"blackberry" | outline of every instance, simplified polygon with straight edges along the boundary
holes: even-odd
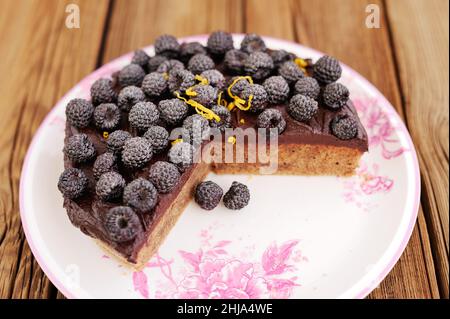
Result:
[[[193,89],[193,91],[197,94],[191,98],[193,100],[199,103],[204,106],[208,107],[214,104],[217,100],[218,90],[210,85],[196,85]]]
[[[204,71],[212,69],[216,68],[215,67],[214,61],[208,56],[203,54],[196,54],[189,60],[187,68],[193,73],[196,74],[200,74]]]
[[[124,203],[132,208],[139,213],[148,213],[156,206],[158,199],[158,194],[157,190],[153,184],[149,181],[143,178],[137,178],[128,184],[125,188],[123,194],[123,199]]]
[[[175,99],[163,100],[159,102],[158,108],[160,112],[160,116],[163,121],[169,125],[173,126],[180,124],[187,115],[189,111],[189,107],[186,103],[179,99]]]
[[[194,86],[195,84],[195,77],[193,73],[187,70],[178,70],[174,71],[169,74],[168,85],[170,92],[173,93],[176,91],[183,92],[190,87]]]
[[[118,81],[121,87],[132,86],[141,86],[143,80],[145,76],[145,72],[142,67],[136,64],[130,64],[121,69],[118,74]]]
[[[161,64],[169,60],[168,59],[168,58],[164,56],[160,55],[156,55],[152,57],[151,57],[147,65],[147,68],[148,72],[155,72]]]
[[[189,133],[190,143],[196,146],[200,146],[202,140],[207,138],[210,132],[209,121],[202,116],[198,114],[192,114],[184,119],[182,127]]]
[[[268,95],[266,91],[262,85],[257,84],[253,84],[253,85],[248,86],[242,93],[241,97],[248,102],[250,98],[252,95],[251,106],[249,110],[249,111],[253,112],[257,112],[261,111],[265,109],[268,103]]]
[[[268,76],[271,72],[274,66],[272,59],[267,53],[257,51],[250,54],[244,63],[244,68],[245,72],[252,76],[256,80],[262,80]]]
[[[175,37],[171,35],[161,35],[155,40],[155,44],[154,45],[156,54],[165,56],[169,58],[173,58],[178,56],[180,48],[180,45]]]
[[[114,154],[110,152],[105,152],[97,157],[93,165],[93,174],[95,179],[99,179],[102,174],[112,171],[117,171],[118,168],[117,163],[117,156]]]
[[[170,148],[168,154],[168,158],[170,162],[177,166],[180,171],[184,171],[193,164],[194,158],[195,148],[191,144],[184,142],[178,142]]]
[[[103,103],[111,103],[115,102],[117,97],[113,87],[113,83],[111,79],[101,78],[94,82],[90,89],[92,104],[97,105]]]
[[[125,185],[125,181],[123,177],[119,173],[112,171],[104,173],[100,176],[96,184],[96,193],[102,200],[109,201],[117,198],[121,196]]]
[[[139,131],[142,132],[146,130],[151,126],[157,123],[159,119],[159,112],[155,104],[151,102],[139,102],[132,107],[129,113],[129,122],[131,127],[135,128]]]
[[[216,105],[211,108],[211,109],[215,114],[219,116],[220,120],[219,122],[215,121],[214,119],[210,120],[209,119],[209,123],[210,127],[214,128],[218,128],[219,130],[223,132],[226,128],[230,128],[231,126],[231,114],[229,110],[225,107],[220,105]]]
[[[325,105],[331,109],[336,110],[342,108],[347,102],[349,98],[349,90],[343,85],[339,83],[332,83],[327,85],[326,85],[323,91],[322,98]]]
[[[196,187],[194,197],[197,204],[202,208],[206,210],[211,210],[215,208],[219,203],[223,195],[223,191],[221,187],[217,184],[211,181],[200,182]]]
[[[225,78],[221,72],[215,69],[211,69],[213,70],[208,70],[201,73],[201,77],[205,78],[208,80],[208,84],[215,88],[219,90],[221,90],[225,88]]]
[[[139,218],[132,208],[124,206],[118,206],[110,209],[106,214],[104,221],[104,227],[110,239],[118,243],[130,241],[143,231],[141,223]]]
[[[303,77],[298,80],[295,84],[294,91],[295,89],[296,94],[300,94],[311,98],[317,100],[318,97],[320,93],[320,86],[316,79],[312,77]]]
[[[84,194],[87,188],[88,184],[88,180],[85,174],[82,170],[75,168],[71,167],[64,170],[64,171],[60,176],[58,182],[58,187],[59,191],[63,194],[63,196],[70,199],[74,199],[79,197]]]
[[[238,210],[243,208],[248,205],[250,198],[250,194],[249,190],[247,186],[241,183],[234,181],[229,190],[225,194],[223,198],[224,205],[228,208],[234,210]]]
[[[161,73],[155,72],[153,72],[146,75],[143,80],[141,88],[146,95],[152,98],[158,97],[162,95],[167,89],[168,85],[168,83],[165,76]]]
[[[284,102],[288,99],[289,95],[289,86],[285,79],[281,76],[273,76],[268,78],[264,81],[263,86],[267,93],[269,102],[273,104],[279,104]]]
[[[277,68],[282,64],[285,62],[290,61],[295,59],[295,55],[284,50],[274,50],[269,53],[273,60],[275,68],[276,67]]]
[[[133,105],[139,102],[145,101],[145,95],[141,88],[134,86],[127,86],[121,90],[118,96],[118,105],[121,110],[125,111],[129,111]]]
[[[298,94],[292,97],[287,108],[287,111],[291,117],[298,121],[303,122],[307,122],[317,113],[318,109],[318,103],[314,100],[306,96]]]
[[[111,133],[110,133],[106,141],[107,150],[115,154],[119,154],[121,153],[126,140],[130,139],[132,137],[130,133],[126,131],[121,130],[117,130]]]
[[[341,67],[338,60],[333,57],[329,56],[323,56],[313,65],[313,77],[322,85],[331,83],[337,81],[341,77],[342,71]]]
[[[291,61],[287,61],[282,64],[281,65],[278,70],[279,75],[286,79],[286,80],[289,84],[293,83],[297,81],[305,76],[302,70],[295,62]]]
[[[76,98],[73,99],[67,104],[65,112],[68,122],[73,126],[78,128],[82,128],[87,127],[90,123],[94,112],[94,108],[91,102],[84,99]]]
[[[280,134],[285,130],[286,126],[286,122],[282,114],[279,110],[275,109],[266,109],[260,114],[259,115],[257,119],[257,127],[260,128],[264,128],[268,129],[275,128],[278,130],[278,134]]]
[[[182,70],[186,68],[185,67],[183,63],[177,60],[173,59],[169,60],[168,60],[161,63],[156,70],[156,72],[169,74],[174,71],[178,70]]]
[[[241,43],[241,50],[250,54],[254,52],[264,51],[266,50],[266,46],[264,41],[259,35],[255,34],[246,34],[244,38]]]
[[[101,130],[110,131],[114,129],[119,125],[121,117],[121,113],[119,109],[115,104],[111,103],[103,103],[96,107],[94,113],[94,121],[97,128]]]
[[[207,46],[209,50],[213,55],[222,56],[226,52],[234,47],[232,35],[230,33],[222,31],[215,31],[210,34],[207,41]]]
[[[173,189],[178,183],[180,179],[180,174],[176,166],[168,162],[162,161],[156,161],[150,168],[148,177],[149,179],[157,189],[159,193],[168,193],[173,190]]]
[[[133,169],[137,169],[142,167],[148,162],[149,162],[153,155],[153,151],[151,146],[149,142],[145,138],[141,137],[134,137],[126,140],[123,147],[122,154],[122,160],[125,165],[129,168]]]
[[[141,50],[136,50],[138,51],[135,51],[131,61],[132,64],[136,64],[140,66],[145,70],[147,68],[150,58],[145,51]]]
[[[185,63],[189,61],[189,60],[193,55],[200,54],[207,54],[205,47],[198,42],[189,42],[187,43],[182,43],[180,47],[180,60],[184,61]]]
[[[86,134],[82,133],[83,134],[77,134],[72,136],[68,138],[64,147],[64,153],[72,162],[79,163],[83,163],[88,161],[94,158],[96,154],[96,151],[93,143]]]
[[[352,139],[356,137],[358,133],[358,127],[357,123],[351,116],[347,115],[338,115],[333,118],[330,124],[330,128],[333,135],[342,140],[347,140]]]
[[[169,142],[169,134],[167,130],[163,127],[154,125],[150,126],[143,136],[143,137],[147,139],[151,145],[154,152],[154,153],[158,153],[164,150],[167,146]]]
[[[241,96],[242,92],[251,85],[246,79],[239,79],[233,86],[230,91],[234,94],[232,95]],[[236,77],[232,77],[229,83],[230,86],[234,81],[235,81]]]
[[[227,69],[233,73],[238,74],[242,74],[244,70],[244,63],[247,58],[248,58],[248,54],[240,50],[234,49],[227,51],[224,58],[224,64]]]

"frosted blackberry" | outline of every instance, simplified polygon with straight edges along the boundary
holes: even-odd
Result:
[[[263,86],[267,93],[269,102],[273,104],[279,104],[284,102],[288,99],[290,90],[287,81],[281,76],[273,76],[268,78],[264,81]]]
[[[140,87],[145,76],[145,72],[142,67],[136,64],[129,64],[119,71],[118,76],[118,81],[121,87],[131,86],[136,86]]]
[[[168,145],[169,141],[169,134],[167,130],[163,127],[154,125],[150,126],[143,136],[143,137],[147,139],[151,145],[154,152],[155,153],[159,153],[165,149]]]
[[[123,189],[125,185],[125,181],[123,177],[119,173],[112,171],[104,173],[100,176],[97,182],[95,187],[96,193],[102,200],[109,201],[118,198],[122,195]]]
[[[290,61],[295,59],[295,55],[284,50],[274,50],[269,53],[273,60],[275,68],[276,67],[277,68],[282,64],[285,62]]]
[[[323,56],[313,65],[313,77],[322,85],[331,83],[337,81],[341,77],[342,71],[341,67],[338,60],[333,57],[329,56]]]
[[[146,75],[143,80],[141,88],[146,95],[152,98],[158,97],[162,95],[167,90],[168,84],[166,77],[161,73],[155,72],[153,72]]]
[[[215,88],[219,90],[221,90],[225,88],[226,82],[225,78],[221,72],[215,69],[211,69],[213,70],[208,70],[201,73],[202,77],[207,79],[208,80],[208,84]]]
[[[79,163],[83,163],[89,161],[95,157],[96,151],[93,143],[86,134],[82,133],[83,134],[77,134],[72,136],[68,138],[64,147],[64,153],[72,162]]]
[[[254,52],[262,51],[266,51],[266,46],[264,41],[259,35],[255,34],[246,34],[244,38],[241,43],[241,50],[250,54]]]
[[[219,116],[220,120],[218,123],[215,119],[209,120],[209,123],[210,127],[220,129],[218,130],[223,131],[227,128],[231,128],[231,114],[229,110],[225,107],[220,105],[216,105],[211,108],[211,109],[215,114]]]
[[[220,56],[224,54],[229,50],[233,49],[234,46],[233,41],[232,35],[230,33],[222,31],[215,31],[210,34],[207,41],[207,46],[210,52],[214,55]]]
[[[129,120],[130,126],[136,129],[141,132],[145,131],[151,126],[157,123],[159,119],[159,112],[155,104],[151,102],[139,102],[132,107],[129,113]]]
[[[78,128],[82,128],[87,127],[90,123],[94,112],[94,108],[91,102],[84,99],[76,98],[70,101],[67,105],[65,111],[68,122],[73,126]]]
[[[145,70],[147,68],[150,58],[145,51],[141,50],[136,50],[138,51],[135,51],[131,61],[132,64],[136,64],[140,66]]]
[[[94,113],[94,121],[97,128],[101,130],[110,131],[114,129],[119,125],[121,117],[121,113],[119,109],[115,104],[111,103],[103,103],[96,107]]]
[[[302,70],[295,62],[291,61],[287,61],[282,64],[281,65],[278,70],[279,75],[286,79],[286,80],[289,84],[294,83],[305,76],[303,71]]]
[[[212,69],[216,68],[215,67],[214,61],[208,56],[203,54],[196,54],[189,60],[187,68],[193,73],[196,74],[200,74],[204,71]]]
[[[307,122],[317,113],[318,109],[318,103],[314,100],[306,96],[298,94],[292,97],[287,108],[287,111],[290,116],[296,120],[302,122]]]
[[[110,209],[106,214],[104,221],[104,227],[110,239],[118,243],[130,241],[143,231],[141,223],[139,218],[132,208],[124,206],[118,206]]]
[[[349,90],[343,85],[339,83],[333,83],[326,85],[323,91],[322,97],[323,103],[331,109],[336,110],[341,108],[348,103],[349,95]]]
[[[285,130],[286,126],[286,122],[282,114],[279,110],[275,109],[266,109],[260,114],[259,115],[257,119],[257,127],[260,128],[265,128],[267,129],[276,128],[278,132],[278,134],[280,134]]]
[[[224,64],[227,69],[233,73],[238,74],[242,74],[244,70],[244,63],[247,58],[248,58],[248,54],[240,50],[234,49],[227,51],[224,58]]]
[[[199,103],[204,106],[209,107],[214,104],[215,104],[217,100],[218,90],[210,85],[196,85],[193,89],[193,90],[196,94],[195,96],[191,97],[193,100]]]
[[[64,172],[60,175],[59,180],[57,185],[59,190],[63,195],[65,197],[70,199],[74,199],[79,197],[84,194],[88,186],[88,180],[86,176],[82,170],[75,168],[71,167],[64,170]]]
[[[121,90],[118,96],[118,105],[121,110],[125,111],[129,111],[133,105],[139,102],[145,101],[145,95],[141,88],[134,86],[127,86]]]
[[[273,61],[271,57],[267,53],[263,52],[256,51],[256,52],[250,54],[244,63],[244,68],[245,72],[252,76],[256,80],[262,80],[270,74],[274,67]]]
[[[316,79],[312,77],[303,77],[305,78],[300,78],[295,84],[295,85],[294,89],[297,94],[300,94],[311,98],[317,100],[319,96],[320,92],[320,86]]]
[[[165,56],[171,58],[177,57],[179,53],[180,47],[180,45],[175,37],[171,35],[160,35],[155,41],[154,45],[156,54]]]
[[[162,161],[156,161],[150,168],[148,178],[153,184],[155,186],[159,193],[167,193],[171,192],[178,183],[180,179],[180,174],[176,166],[168,162]]]
[[[223,191],[221,187],[217,184],[211,181],[200,182],[196,187],[195,194],[194,198],[197,204],[202,208],[206,210],[211,210],[215,208],[219,203],[223,195]]]
[[[90,90],[92,103],[96,105],[103,103],[112,103],[116,101],[117,96],[115,90],[114,92],[113,84],[112,80],[104,78],[100,78],[93,83]]]
[[[246,79],[239,79],[233,86],[230,91],[234,94],[232,95],[241,96],[242,92],[251,85]],[[234,82],[237,77],[233,77],[229,82],[228,86],[229,85],[230,85]]]
[[[93,174],[95,178],[95,179],[99,179],[102,174],[112,171],[117,171],[118,168],[117,163],[117,156],[114,154],[110,152],[105,152],[97,157],[93,165]]]
[[[180,58],[183,62],[187,63],[191,57],[197,54],[207,54],[205,47],[198,42],[189,42],[187,43],[182,43],[180,47]]]
[[[247,186],[241,183],[234,181],[229,190],[225,194],[223,198],[224,205],[228,208],[234,210],[239,210],[243,208],[248,205],[250,198],[250,194],[249,190]]]
[[[153,155],[153,151],[151,146],[149,142],[145,138],[141,137],[132,137],[134,138],[127,139],[124,144],[122,152],[122,160],[125,165],[129,168],[134,169],[142,168],[145,164],[149,162]]]
[[[194,158],[195,152],[195,148],[190,144],[186,142],[179,142],[172,146],[168,153],[168,158],[170,162],[177,166],[180,171],[184,171],[192,165]]]
[[[330,128],[333,135],[342,140],[347,140],[352,139],[356,137],[358,133],[358,127],[357,123],[353,117],[346,115],[338,115],[333,118],[330,124]]]
[[[139,213],[148,213],[156,206],[158,199],[158,194],[157,190],[153,184],[149,181],[143,178],[137,178],[128,184],[125,188],[123,194],[123,200],[125,204],[129,206],[135,211]]]
[[[159,102],[158,107],[160,112],[160,116],[163,121],[169,125],[174,126],[180,124],[188,114],[189,110],[189,106],[186,103],[179,99],[175,98],[176,99],[163,100]]]
[[[176,91],[181,92],[183,92],[190,87],[194,86],[195,84],[195,77],[193,73],[187,70],[177,70],[175,71],[174,71],[169,74],[168,85],[170,92],[173,93]]]
[[[183,122],[182,127],[188,131],[190,140],[189,142],[197,147],[201,144],[203,140],[208,138],[210,132],[209,121],[202,116],[198,114],[194,114],[187,117]]]
[[[159,65],[156,71],[157,72],[162,73],[169,74],[174,71],[178,70],[182,70],[186,68],[185,67],[183,63],[177,60],[173,59],[165,61]]]
[[[169,60],[168,59],[168,58],[164,56],[160,55],[156,55],[152,57],[151,57],[147,65],[147,68],[148,72],[155,72],[161,64]]]
[[[119,154],[121,153],[126,140],[130,139],[132,137],[130,133],[126,131],[121,130],[117,130],[111,133],[110,133],[106,141],[107,150],[115,154]]]
[[[242,93],[241,97],[248,102],[250,100],[250,96],[252,96],[251,102],[251,106],[249,110],[249,111],[253,112],[257,112],[261,111],[265,109],[268,103],[268,95],[266,91],[262,85],[257,84],[253,84],[253,85],[248,86]]]

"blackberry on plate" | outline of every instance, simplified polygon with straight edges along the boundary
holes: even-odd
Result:
[[[169,60],[168,59],[168,58],[164,56],[160,55],[156,55],[152,57],[151,57],[147,65],[147,68],[148,72],[155,72],[161,64]]]
[[[288,99],[290,90],[287,81],[281,76],[271,76],[264,81],[263,86],[267,93],[269,102],[273,104],[279,104],[284,102]]]
[[[121,69],[118,74],[118,81],[121,87],[132,86],[136,86],[140,87],[145,76],[145,72],[142,67],[136,64],[130,64]]]
[[[148,213],[156,206],[158,199],[158,194],[157,190],[153,184],[149,181],[143,178],[137,178],[128,184],[125,188],[123,194],[123,200],[125,204],[131,207],[135,211],[139,213]]]
[[[201,144],[203,139],[207,139],[209,135],[210,131],[209,122],[206,118],[198,114],[192,114],[184,119],[182,127],[188,131],[191,144],[198,146]]]
[[[274,67],[273,60],[268,54],[264,52],[257,51],[250,54],[244,63],[244,68],[245,72],[252,76],[256,80],[262,80],[270,74]]]
[[[320,92],[320,86],[316,79],[312,77],[303,77],[298,80],[295,84],[294,89],[296,93],[296,94],[300,94],[311,98],[317,100],[319,96]]]
[[[251,106],[249,110],[249,111],[253,112],[257,112],[261,111],[265,109],[268,103],[268,95],[266,91],[262,85],[256,84],[254,84],[249,86],[242,92],[241,97],[248,102],[250,98],[250,96],[252,96],[251,103],[250,101]]]
[[[210,85],[196,85],[193,89],[193,91],[197,94],[191,98],[193,100],[199,103],[204,106],[208,107],[216,103],[218,94],[218,90]]]
[[[186,42],[181,44],[180,49],[180,60],[185,61],[183,62],[188,62],[191,57],[197,54],[207,54],[207,52],[204,46],[198,42]]]
[[[234,45],[233,44],[233,39],[231,34],[227,32],[221,31],[215,31],[210,34],[207,41],[207,46],[209,50],[213,55],[217,55],[220,56],[224,54],[229,50],[233,49]]]
[[[169,125],[174,126],[180,124],[188,114],[189,110],[189,106],[184,102],[179,99],[175,98],[173,99],[163,100],[158,103],[158,108],[160,112],[160,116],[163,121]]]
[[[244,63],[247,58],[248,58],[248,54],[247,53],[240,50],[234,49],[227,51],[224,58],[224,64],[227,69],[233,73],[238,74],[242,74],[244,70]]]
[[[209,123],[210,127],[220,129],[218,130],[223,131],[227,128],[231,128],[231,114],[227,107],[225,107],[220,105],[216,105],[211,108],[211,110],[218,116],[219,116],[220,120],[218,123],[215,119],[209,120]]]
[[[102,174],[112,171],[117,171],[118,168],[117,163],[117,156],[113,153],[109,152],[105,152],[97,157],[93,165],[93,174],[95,179],[99,179]]]
[[[106,141],[107,150],[115,154],[119,154],[121,153],[126,140],[130,139],[132,137],[130,133],[126,131],[121,130],[117,130],[111,133],[110,133]]]
[[[358,127],[357,123],[354,118],[348,115],[338,115],[333,118],[330,124],[330,128],[333,135],[342,140],[347,140],[352,139],[356,137],[358,133]]]
[[[94,145],[87,135],[83,133],[79,134],[76,134],[68,138],[63,150],[65,155],[73,162],[78,163],[83,163],[88,161],[94,158],[96,154],[96,151]]]
[[[282,64],[285,62],[290,61],[295,59],[295,55],[284,50],[274,50],[269,53],[273,60],[275,67],[277,68]]]
[[[111,103],[104,103],[99,105],[95,108],[94,115],[94,121],[97,128],[101,130],[110,131],[114,129],[119,125],[121,117],[121,113],[119,109],[115,104]]]
[[[213,70],[208,70],[201,73],[201,77],[205,78],[208,80],[208,84],[215,88],[219,90],[221,90],[225,88],[225,82],[226,82],[225,78],[221,72],[215,69],[211,69]]]
[[[186,142],[178,142],[170,148],[168,154],[168,158],[170,162],[177,166],[180,171],[184,171],[191,166],[194,160],[195,148],[190,144]]]
[[[141,132],[145,131],[151,126],[157,123],[159,119],[159,112],[155,104],[151,102],[139,102],[132,107],[129,113],[129,120],[130,126],[136,129]]]
[[[111,103],[115,102],[117,97],[113,87],[113,83],[111,79],[101,78],[94,82],[90,89],[92,104],[97,105],[103,103]]]
[[[254,52],[262,51],[266,51],[266,46],[264,41],[259,35],[255,34],[246,34],[244,38],[241,43],[241,50],[245,52],[250,54]]]
[[[282,64],[281,65],[278,70],[279,75],[286,79],[286,80],[289,84],[293,83],[297,81],[305,76],[303,71],[302,70],[295,62],[291,61],[287,61]]]
[[[258,115],[257,122],[257,127],[260,128],[264,128],[268,129],[275,128],[278,130],[278,134],[280,134],[285,130],[286,126],[286,122],[282,114],[279,110],[275,109],[266,109]]]
[[[322,98],[325,105],[331,109],[336,110],[341,108],[348,103],[349,95],[349,90],[345,86],[340,83],[332,83],[325,86],[323,90]]]
[[[123,177],[118,173],[114,171],[110,171],[105,173],[100,176],[96,184],[96,193],[102,200],[109,201],[117,198],[121,196],[125,185],[125,181]]]
[[[287,108],[288,114],[296,120],[302,122],[307,122],[317,113],[318,109],[318,102],[306,96],[298,94],[292,97]]]
[[[194,197],[197,204],[202,208],[206,210],[211,210],[215,208],[219,203],[223,195],[223,191],[221,187],[217,184],[211,181],[205,181],[200,183],[196,186],[195,193]]]
[[[238,210],[243,208],[248,205],[250,198],[250,194],[249,190],[247,186],[241,183],[234,181],[229,190],[225,194],[223,198],[224,205],[228,208],[234,210]]]
[[[168,162],[162,161],[156,161],[150,168],[148,177],[149,179],[157,189],[159,193],[168,193],[173,190],[173,189],[178,183],[180,179],[180,174],[176,166]]]
[[[181,70],[185,69],[185,67],[183,63],[177,60],[173,59],[169,60],[168,60],[161,63],[156,70],[156,72],[169,74],[177,70]]]
[[[73,126],[78,128],[82,128],[87,127],[90,123],[94,112],[94,108],[91,102],[84,99],[76,98],[70,101],[67,105],[65,111],[68,122]]]
[[[183,92],[189,88],[195,85],[195,77],[193,73],[187,70],[175,70],[169,74],[168,85],[170,92],[173,93],[176,91]]]
[[[165,34],[158,37],[155,41],[154,45],[155,49],[155,53],[158,55],[162,55],[171,58],[177,57],[179,53],[180,48],[180,44],[179,44],[177,39],[174,36]]]
[[[125,111],[129,111],[133,105],[139,102],[145,101],[145,95],[141,88],[134,86],[127,86],[121,90],[118,96],[118,105],[121,110]]]
[[[58,183],[58,187],[59,191],[63,194],[63,196],[70,199],[74,199],[79,197],[84,194],[87,188],[88,184],[88,180],[86,176],[82,170],[75,168],[71,167],[64,170],[64,172],[60,175]]]
[[[148,96],[152,98],[158,97],[160,96],[167,90],[168,84],[166,77],[161,73],[155,72],[153,72],[146,75],[143,80],[142,85],[141,87],[143,92]]]
[[[193,73],[196,74],[200,74],[204,71],[212,69],[216,68],[215,67],[214,61],[208,56],[203,54],[196,54],[189,60],[187,68]]]
[[[151,145],[154,152],[154,153],[158,153],[162,151],[168,146],[169,140],[169,134],[167,130],[163,127],[161,126],[151,125],[148,129],[143,136],[143,137],[147,139]]]
[[[138,234],[142,232],[142,226],[139,218],[132,208],[125,206],[118,206],[110,209],[106,214],[104,221],[104,227],[107,233],[111,240],[118,243],[125,242],[129,241],[135,238]]]
[[[132,64],[136,64],[140,66],[145,70],[147,67],[150,58],[144,50],[139,50],[135,51],[131,61]]]
[[[331,83],[337,81],[341,77],[342,71],[341,67],[338,60],[333,57],[325,55],[320,58],[313,66],[313,76],[319,83],[323,85]]]
[[[122,154],[122,160],[125,165],[129,168],[134,169],[142,168],[146,164],[149,162],[153,155],[153,151],[151,146],[147,139],[140,137],[134,137],[126,140],[123,147]]]

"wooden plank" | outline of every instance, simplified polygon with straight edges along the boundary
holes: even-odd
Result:
[[[442,297],[449,298],[449,266],[448,262],[449,244],[449,168],[448,164],[449,156],[449,59],[449,4],[447,0],[429,1],[411,0],[413,1],[386,1],[388,16],[395,45],[395,57],[398,64],[400,83],[404,102],[407,123],[415,144],[418,150],[422,176],[422,201],[431,241],[440,289]]]
[[[85,0],[75,1],[4,1],[0,2],[0,39],[9,45],[0,47],[0,54],[3,60],[0,69],[1,74],[8,75],[0,78],[0,94],[2,98],[0,124],[3,130],[0,140],[1,153],[0,162],[0,298],[46,298],[56,296],[56,291],[35,261],[26,242],[20,223],[18,200],[18,188],[22,162],[33,134],[42,120],[59,98],[84,76],[91,72],[95,67],[108,6],[108,2],[104,0],[94,2]],[[75,3],[80,7],[81,29],[69,29],[65,27],[66,14],[65,9],[68,3]]]

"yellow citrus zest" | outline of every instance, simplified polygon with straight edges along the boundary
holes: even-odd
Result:
[[[195,108],[196,112],[208,120],[213,120],[213,118],[216,122],[220,122],[220,117],[211,110],[207,108],[201,104],[191,99],[187,99],[181,96],[179,92],[175,90],[174,95],[175,93],[176,97],[182,100],[187,104]]]
[[[188,96],[193,97],[197,96],[197,92],[194,91],[194,87],[188,87],[190,88],[186,89],[185,94]]]
[[[241,124],[245,124],[245,119],[241,118],[243,119],[240,119],[239,123]]]
[[[103,133],[103,137],[104,139],[108,139],[109,135],[109,133],[105,131]]]
[[[179,138],[180,139],[176,139],[171,142],[171,145],[174,145],[178,143],[183,142],[183,139]]]
[[[208,85],[209,83],[208,79],[205,78],[200,75],[195,75],[195,79],[201,83],[198,84],[203,85]]]
[[[305,74],[306,72],[306,68],[308,65],[308,64],[304,59],[300,58],[295,58],[294,61]]]
[[[249,105],[245,106],[246,102],[245,100],[233,94],[232,91],[233,86],[239,81],[242,80],[247,80],[252,86],[253,82],[253,79],[249,76],[239,76],[233,81],[227,89],[228,94],[234,101],[228,104],[228,108],[230,111],[236,107],[244,111],[248,110],[251,106],[251,100],[253,99],[253,95],[250,95],[247,104]]]
[[[236,142],[236,138],[234,136],[230,136],[231,137],[228,137],[227,141],[229,142],[227,143],[235,144]]]
[[[220,91],[218,95],[218,97],[217,104],[222,106],[227,107],[228,103],[225,99],[222,99],[223,91]]]

